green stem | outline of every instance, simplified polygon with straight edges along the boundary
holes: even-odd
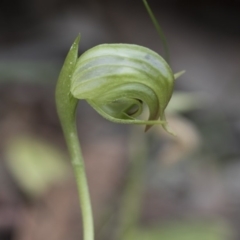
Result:
[[[158,34],[163,44],[164,51],[164,55],[167,62],[169,63],[170,61],[170,57],[168,45],[167,40],[164,33],[152,11],[150,7],[147,2],[147,0],[143,0],[144,5],[151,19]]]
[[[82,213],[83,225],[84,236],[83,240],[93,240],[94,238],[94,232],[93,221],[91,204],[90,197],[85,169],[84,162],[77,134],[76,128],[74,125],[71,132],[69,132],[65,133],[65,137],[67,142],[68,147],[71,157],[71,161],[75,174],[76,181],[77,183],[78,191]]]
[[[58,79],[56,90],[56,103],[58,115],[61,123],[65,138],[71,158],[72,165],[74,170],[77,184],[81,208],[82,212],[84,240],[94,240],[94,228],[92,211],[86,175],[85,170],[84,163],[77,133],[76,120],[76,108],[78,103],[77,99],[73,97],[70,91],[71,77],[75,67],[78,55],[78,45],[80,40],[80,36],[78,36],[72,46],[66,58]]]

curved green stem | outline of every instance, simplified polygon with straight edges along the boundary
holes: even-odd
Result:
[[[78,189],[79,196],[82,213],[83,224],[84,240],[94,240],[94,228],[92,212],[90,197],[82,154],[77,133],[76,122],[76,108],[79,101],[70,94],[70,89],[71,77],[77,60],[78,52],[78,45],[80,40],[80,36],[78,36],[71,48],[65,60],[64,64],[60,73],[56,89],[56,102],[57,110],[64,134],[65,138],[71,158],[71,160],[74,171]]]

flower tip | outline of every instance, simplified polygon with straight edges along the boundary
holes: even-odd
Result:
[[[177,135],[171,128],[170,126],[169,128],[169,125],[167,123],[163,125],[164,130],[168,133],[174,137],[177,137]]]
[[[146,125],[144,132],[146,133],[153,125]]]
[[[181,71],[177,73],[174,74],[174,78],[175,80],[181,76],[187,71],[184,70],[182,71]]]

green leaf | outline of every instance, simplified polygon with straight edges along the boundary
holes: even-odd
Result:
[[[71,85],[71,80],[73,72],[74,72],[77,59],[78,55],[78,45],[80,40],[80,36],[78,36],[75,40],[70,49],[64,63],[59,76],[57,83],[55,96],[56,98],[56,103],[58,115],[60,119],[61,125],[65,125],[64,130],[65,133],[69,131],[69,129],[67,129],[72,127],[71,123],[76,120],[75,119],[75,110],[77,106],[78,100],[73,97],[70,91]]]

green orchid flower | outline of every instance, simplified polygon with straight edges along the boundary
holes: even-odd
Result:
[[[165,116],[165,110],[172,96],[175,81],[184,71],[174,74],[166,61],[158,54],[148,48],[132,44],[104,44],[93,47],[78,57],[78,47],[81,36],[78,36],[69,51],[59,76],[56,89],[56,102],[57,110],[71,157],[71,159],[77,183],[83,220],[84,240],[94,240],[94,227],[89,193],[83,159],[77,133],[76,124],[76,108],[79,100],[85,100],[102,116],[108,120],[118,123],[133,124],[141,124],[146,125],[145,130],[146,132],[152,125],[161,124],[166,131],[173,134],[167,124]],[[168,52],[165,38],[160,27],[145,0],[143,0],[146,8],[164,44],[167,57]],[[149,116],[147,120],[138,119],[144,110],[145,104],[149,111]]]

